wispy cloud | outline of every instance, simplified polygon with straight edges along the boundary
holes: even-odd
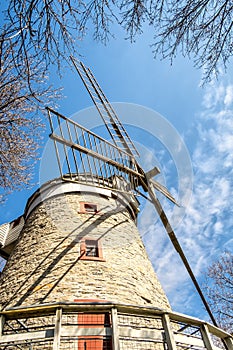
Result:
[[[224,103],[226,106],[230,106],[233,102],[233,85],[228,85],[226,89],[226,95],[225,93]]]
[[[186,210],[186,214],[176,231],[178,237],[196,276],[201,284],[203,277],[203,273],[206,268],[225,248],[233,245],[232,233],[233,223],[232,209],[233,205],[233,151],[233,107],[233,85],[215,84],[206,89],[203,99],[203,108],[198,117],[194,126],[198,136],[191,155],[194,173],[193,196]],[[193,293],[193,289],[188,282],[189,278],[183,267],[180,259],[169,241],[165,236],[164,230],[155,218],[153,207],[144,211],[140,223],[140,229],[144,237],[145,243],[153,264],[168,295],[174,309],[185,313],[191,309],[191,304],[196,302]],[[169,217],[173,214],[172,208],[165,202],[165,207]]]

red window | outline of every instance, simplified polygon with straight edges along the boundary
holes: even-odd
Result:
[[[83,260],[92,260],[105,261],[103,258],[101,243],[99,239],[87,238],[83,239],[82,239],[80,243],[80,259]]]
[[[80,202],[80,213],[83,213],[94,214],[98,213],[98,209],[97,204],[84,202]]]

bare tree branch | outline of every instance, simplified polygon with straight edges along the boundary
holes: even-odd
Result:
[[[233,41],[232,27],[233,5],[231,0],[120,0],[91,0],[87,2],[80,0],[65,0],[61,1],[55,0],[10,0],[6,11],[5,22],[2,32],[5,40],[11,40],[13,44],[17,42],[17,50],[13,50],[15,62],[23,61],[27,63],[29,75],[28,55],[32,54],[37,61],[44,63],[44,72],[46,72],[50,64],[55,64],[60,67],[62,60],[67,60],[70,54],[74,55],[78,40],[82,39],[89,29],[93,34],[94,39],[106,42],[113,33],[111,25],[115,22],[123,27],[131,40],[135,39],[137,34],[142,34],[144,23],[149,23],[154,33],[155,41],[153,45],[155,55],[161,54],[164,58],[169,57],[172,61],[179,51],[193,58],[197,67],[204,67],[206,80],[210,79],[213,73],[217,73],[220,66],[227,66],[229,59],[232,55]]]
[[[0,186],[3,190],[0,194],[0,202],[4,199],[7,194],[16,189],[21,189],[29,184],[32,174],[33,166],[34,162],[37,158],[37,150],[42,136],[43,126],[42,122],[38,115],[44,108],[45,102],[50,103],[52,98],[57,94],[50,87],[46,86],[45,79],[41,80],[40,67],[36,67],[32,62],[32,58],[28,57],[28,61],[30,64],[30,84],[28,84],[28,66],[23,71],[23,65],[16,69],[14,60],[11,55],[13,49],[11,41],[1,45],[0,76],[0,140],[1,144],[0,153]]]
[[[208,270],[207,279],[206,291],[207,291],[211,306],[217,317],[218,321],[222,328],[227,330],[228,332],[232,333],[233,329],[233,301],[232,297],[233,277],[233,255],[227,250],[220,258],[219,260],[211,265]]]
[[[207,81],[211,79],[214,74],[218,74],[218,70],[222,66],[226,68],[229,60],[232,56],[233,40],[233,34],[232,30],[233,22],[233,6],[232,1],[226,0],[194,0],[188,0],[184,1],[170,1],[169,7],[170,9],[164,18],[161,26],[156,32],[154,48],[155,55],[160,54],[164,57],[173,60],[180,49],[182,53],[194,59],[195,64],[198,68],[203,67],[205,71],[204,74],[204,80]]]
[[[197,67],[205,69],[205,81],[210,80],[215,72],[216,75],[221,66],[227,67],[229,60],[232,56],[233,42],[233,5],[232,0],[90,0],[9,0],[5,5],[6,9],[2,11],[3,19],[0,31],[0,88],[1,92],[0,125],[0,137],[3,146],[0,152],[0,175],[4,176],[8,168],[9,180],[3,178],[0,185],[11,190],[23,183],[28,183],[27,162],[29,155],[36,156],[36,146],[34,141],[38,137],[41,123],[35,116],[44,103],[48,102],[50,97],[54,96],[53,90],[44,84],[51,65],[56,66],[59,72],[71,55],[75,55],[78,42],[88,31],[92,33],[95,40],[106,42],[112,34],[112,24],[119,24],[126,32],[130,40],[135,40],[137,35],[143,32],[145,23],[150,24],[154,34],[154,40],[153,49],[155,54],[173,60],[179,51],[193,59]]]

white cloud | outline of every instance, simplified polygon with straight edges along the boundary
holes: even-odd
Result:
[[[226,94],[224,100],[224,104],[228,107],[232,104],[233,100],[233,85],[228,85],[226,88]]]
[[[223,84],[216,85],[212,84],[210,84],[210,86],[206,89],[205,94],[203,98],[203,106],[207,109],[214,107],[225,100],[226,94],[226,90],[223,85]]]
[[[233,102],[233,86],[232,84],[224,85],[222,82],[217,85],[213,83],[209,85],[209,86],[206,90],[203,99],[203,105],[205,109],[209,109],[214,108],[219,105],[223,105],[227,108],[231,106]]]
[[[215,234],[218,234],[222,232],[223,228],[223,223],[221,221],[217,221],[213,226]]]

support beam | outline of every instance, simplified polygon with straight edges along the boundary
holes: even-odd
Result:
[[[60,348],[60,342],[61,330],[62,312],[62,308],[58,308],[56,311],[56,316],[54,332],[53,350],[59,350]]]
[[[233,350],[233,339],[231,337],[228,337],[224,338],[225,343],[227,346],[228,350]]]
[[[112,327],[112,349],[115,350],[120,350],[119,334],[118,321],[117,308],[115,307],[111,309]]]
[[[3,329],[5,321],[5,316],[4,315],[0,315],[0,340],[3,334]]]
[[[176,343],[174,337],[174,336],[170,323],[170,319],[168,315],[166,314],[165,313],[162,317],[163,326],[165,333],[165,339],[167,343],[168,349],[169,350],[176,350]]]
[[[151,201],[153,204],[159,216],[168,235],[174,247],[178,253],[183,262],[186,269],[189,274],[196,289],[213,323],[216,327],[218,327],[217,323],[214,317],[202,291],[188,261],[178,240],[161,205],[160,202],[156,196],[154,192],[154,189],[151,183],[149,183],[148,191],[150,196]]]
[[[202,336],[205,346],[207,350],[214,350],[214,346],[209,332],[208,327],[206,324],[202,324],[202,326],[200,328]]]
[[[0,339],[1,346],[3,344],[9,345],[8,343],[13,344],[11,343],[18,342],[23,342],[31,340],[34,341],[42,341],[50,340],[54,339],[54,333],[53,329],[46,329],[48,330],[44,330],[32,332],[18,333],[2,335]]]

